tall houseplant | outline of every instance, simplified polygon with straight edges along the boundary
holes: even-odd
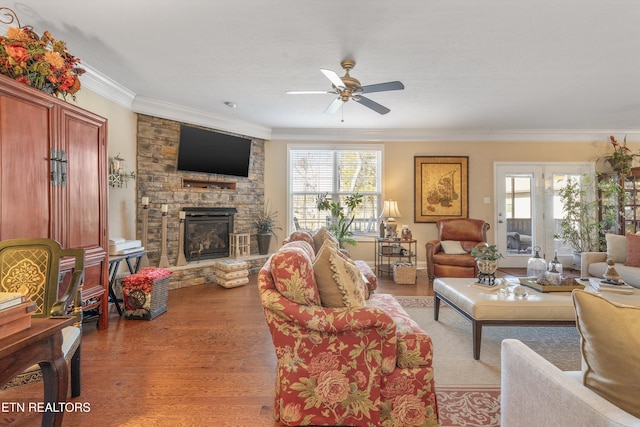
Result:
[[[354,234],[349,230],[355,218],[354,212],[363,200],[363,196],[357,192],[346,197],[345,201],[347,212],[344,209],[339,200],[331,202],[328,198],[328,193],[324,193],[317,196],[316,201],[316,206],[319,211],[329,211],[331,216],[330,223],[327,230],[337,239],[341,249],[345,244],[354,245],[357,243],[350,237]]]
[[[276,219],[279,212],[272,210],[268,201],[267,201],[262,209],[254,219],[253,223],[254,227],[257,231],[257,237],[259,252],[259,254],[264,255],[268,254],[271,238],[275,234],[274,230],[282,230],[282,228],[276,224]]]
[[[585,174],[578,180],[569,178],[565,186],[560,189],[559,194],[560,200],[564,208],[564,215],[560,223],[560,232],[555,236],[571,246],[575,254],[586,252],[599,250],[599,233],[600,225],[597,214],[599,202],[595,196],[595,187],[593,178]]]

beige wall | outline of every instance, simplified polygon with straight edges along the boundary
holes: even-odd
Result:
[[[531,143],[513,142],[384,142],[384,166],[383,197],[397,200],[402,216],[398,221],[399,225],[408,225],[418,242],[418,265],[425,265],[424,242],[436,238],[435,225],[430,223],[413,223],[413,157],[417,155],[434,156],[469,156],[469,217],[485,219],[493,225],[494,221],[493,202],[493,178],[494,162],[510,162],[594,161],[611,152],[611,145],[607,141],[595,142],[535,142]],[[110,157],[120,154],[126,161],[126,168],[134,169],[136,164],[136,137],[137,115],[131,111],[85,89],[78,93],[77,105],[109,119],[108,136],[108,152]],[[266,141],[265,146],[265,197],[279,213],[279,221],[284,230],[278,232],[278,238],[272,244],[271,250],[276,250],[282,239],[288,234],[287,225],[289,221],[287,214],[287,141]],[[111,237],[120,236],[129,239],[135,238],[136,187],[133,181],[128,188],[109,188],[109,233]],[[372,262],[374,257],[373,242],[362,241],[355,247],[350,249],[354,257]],[[640,148],[640,143],[629,143],[629,147],[635,152]],[[596,166],[597,171],[605,167],[600,159]],[[482,203],[485,197],[491,197],[491,204]],[[489,239],[493,243],[494,237],[490,230]]]
[[[129,110],[100,96],[89,90],[83,88],[78,94],[76,104],[83,108],[108,119],[108,156],[112,157],[118,155],[125,160],[125,169],[130,170],[135,170],[136,162],[136,133],[137,115]],[[109,237],[123,237],[129,239],[135,239],[136,231],[135,223],[136,217],[136,188],[135,181],[129,181],[128,188],[108,188],[109,194]]]
[[[384,143],[384,153],[383,166],[384,170],[383,189],[384,198],[397,200],[402,217],[397,219],[399,226],[408,225],[418,243],[418,264],[423,268],[426,262],[424,244],[428,241],[437,237],[434,223],[413,223],[414,179],[414,156],[469,156],[469,216],[486,220],[493,226],[494,220],[493,180],[494,162],[574,162],[594,161],[611,151],[610,145],[605,141],[595,143],[581,142],[536,142],[532,143],[516,142],[390,142]],[[279,220],[283,227],[288,223],[287,212],[287,142],[268,141],[265,146],[266,161],[265,166],[265,197],[273,203],[274,208],[280,212]],[[348,248],[354,258],[363,259],[372,263],[374,258],[373,241],[360,241],[357,246]],[[640,144],[629,143],[631,150],[638,150]],[[494,242],[493,227],[489,234],[489,241]],[[596,169],[602,169],[602,161],[598,161]],[[491,203],[484,203],[484,197],[490,197]]]

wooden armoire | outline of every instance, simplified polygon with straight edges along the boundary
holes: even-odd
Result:
[[[107,247],[108,242],[107,223],[108,213],[107,172],[107,120],[62,100],[0,75],[0,239],[45,237],[57,240],[64,248],[79,247],[86,250],[83,292],[83,310],[98,313],[98,328],[103,329],[108,326],[107,275],[108,268]]]

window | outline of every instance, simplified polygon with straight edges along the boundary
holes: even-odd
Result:
[[[357,192],[363,196],[363,202],[357,209],[351,230],[354,234],[365,233],[375,233],[378,229],[378,221],[382,197],[381,185],[382,157],[382,146],[307,147],[296,146],[289,148],[289,171],[290,195],[289,214],[292,229],[302,229],[315,230],[327,224],[328,211],[319,212],[316,206],[316,199],[319,194],[326,192],[331,200],[339,199],[344,207],[346,197]]]

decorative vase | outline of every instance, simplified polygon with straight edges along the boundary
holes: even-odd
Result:
[[[259,253],[260,255],[264,255],[268,254],[269,250],[272,233],[258,233],[257,236],[258,247]]]
[[[478,270],[482,273],[486,275],[492,275],[496,272],[498,264],[498,260],[486,260],[478,259],[477,262]]]

